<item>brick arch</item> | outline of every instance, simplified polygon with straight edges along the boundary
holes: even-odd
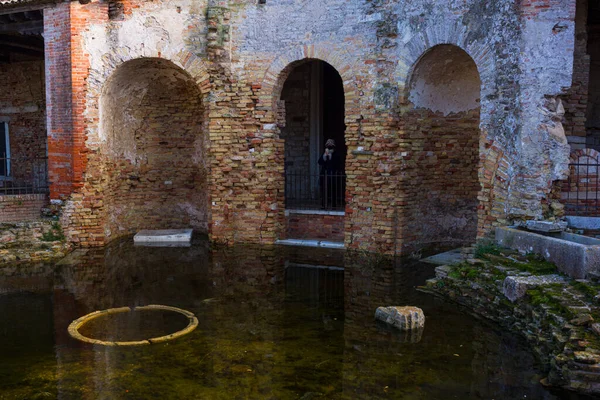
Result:
[[[349,83],[355,78],[352,74],[354,67],[354,61],[356,60],[344,51],[332,49],[324,45],[309,45],[291,49],[278,57],[271,63],[262,80],[260,102],[271,106],[271,110],[276,111],[279,98],[284,84],[291,71],[297,66],[304,62],[312,60],[320,60],[326,62],[335,68],[340,75],[343,83],[346,106],[346,118],[348,118],[348,111],[352,109],[349,105],[355,97],[356,88],[352,87]]]
[[[103,56],[102,70],[90,69],[90,89],[95,90],[99,93],[104,84],[119,66],[129,61],[146,58],[155,58],[167,60],[188,73],[198,86],[203,95],[210,93],[211,87],[208,62],[188,51],[184,49],[166,53],[164,52],[146,52],[143,54],[137,54],[127,51],[120,51],[120,49],[115,49],[114,51]]]
[[[93,148],[97,147],[98,130],[99,110],[99,103],[103,89],[110,78],[118,68],[127,62],[139,59],[157,58],[171,62],[176,66],[188,74],[198,87],[202,97],[206,115],[208,115],[208,103],[206,99],[212,89],[209,71],[211,64],[182,47],[171,51],[160,51],[148,49],[138,52],[133,52],[128,49],[116,48],[102,56],[102,60],[96,68],[90,68],[88,82],[86,101],[87,106],[85,116],[87,123],[87,136],[91,139],[88,143],[88,147]]]
[[[443,33],[427,30],[414,37],[406,44],[397,64],[395,71],[395,78],[399,88],[399,93],[406,94],[408,87],[409,80],[419,60],[429,51],[436,46],[444,44],[457,46],[464,51],[472,58],[476,65],[479,72],[482,83],[482,94],[493,91],[495,85],[494,81],[493,68],[494,62],[490,48],[485,42],[467,42],[468,33],[465,26],[456,22],[452,27]]]
[[[465,25],[458,21],[443,30],[426,30],[415,36],[407,42],[399,58],[394,74],[398,89],[400,103],[405,103],[408,99],[408,94],[410,79],[419,60],[427,53],[436,46],[445,44],[456,46],[466,52],[474,61],[479,73],[481,82],[481,127],[486,126],[491,118],[492,102],[486,98],[496,90],[493,53],[486,41],[478,41],[468,42],[469,33]]]
[[[600,162],[600,153],[596,150],[589,148],[586,148],[582,149],[578,149],[571,152],[570,157],[570,163],[579,163],[581,158],[585,157],[594,159],[596,162]]]

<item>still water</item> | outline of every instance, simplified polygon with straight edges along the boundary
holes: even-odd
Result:
[[[212,249],[200,239],[191,248],[142,248],[124,239],[102,250],[78,251],[56,266],[21,269],[8,267],[0,269],[0,399],[430,399],[582,399],[570,393],[548,391],[538,383],[542,373],[523,341],[461,311],[454,305],[414,289],[434,274],[433,267],[412,261],[389,264],[359,256],[349,256],[340,251],[270,247],[243,247]],[[71,321],[94,310],[161,303],[193,311],[199,319],[199,327],[187,336],[162,344],[123,348],[93,346],[72,340],[66,330]],[[170,333],[185,326],[185,321],[172,316],[149,312],[107,321],[98,320],[85,327],[85,334],[99,338],[136,339]],[[380,305],[413,305],[423,308],[427,320],[422,334],[407,335],[387,329],[373,321],[374,311]]]

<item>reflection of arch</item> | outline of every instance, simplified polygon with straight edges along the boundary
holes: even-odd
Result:
[[[207,200],[205,160],[207,137],[203,134],[206,120],[200,89],[193,78],[184,70],[172,62],[161,58],[141,58],[128,61],[120,65],[106,81],[99,100],[99,140],[106,143],[100,153],[107,171],[108,189],[105,194],[105,206],[108,219],[107,236],[131,233],[141,229],[174,228],[193,227],[200,230],[207,230]]]

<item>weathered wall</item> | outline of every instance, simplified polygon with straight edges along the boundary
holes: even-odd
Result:
[[[399,129],[409,120],[410,102],[408,87],[415,64],[430,49],[439,44],[452,44],[464,50],[476,65],[481,80],[480,109],[478,236],[487,234],[493,225],[516,219],[542,216],[553,181],[565,177],[569,151],[560,120],[562,114],[554,99],[572,82],[575,0],[541,0],[527,3],[473,0],[444,2],[431,0],[396,2],[292,0],[262,4],[243,0],[127,2],[122,20],[108,20],[106,7],[96,1],[86,5],[71,2],[69,10],[73,30],[71,34],[73,85],[77,87],[77,121],[72,124],[73,154],[83,161],[73,167],[76,192],[65,206],[64,221],[75,231],[94,238],[85,245],[106,241],[107,208],[102,193],[109,171],[93,157],[105,150],[99,135],[98,99],[108,77],[126,60],[151,57],[169,59],[195,80],[200,88],[208,135],[206,161],[209,195],[209,231],[213,240],[271,243],[285,232],[283,175],[285,151],[277,116],[283,86],[296,62],[310,58],[323,60],[335,68],[342,77],[345,101],[345,143],[348,148],[345,240],[347,247],[389,252],[406,246],[412,233],[403,228],[404,218],[409,215],[414,178],[419,176],[422,166],[415,162],[421,149],[411,147],[413,140],[408,132],[418,132],[431,121],[414,120],[414,129]],[[468,116],[464,132],[474,132],[473,116]],[[83,165],[85,172],[78,181],[77,165]],[[474,153],[469,153],[469,165],[473,165]],[[472,182],[472,170],[466,175]],[[443,112],[457,111],[446,107]]]
[[[478,177],[480,132],[479,127],[479,109],[444,116],[426,109],[418,109],[408,113],[403,117],[400,128],[400,134],[410,137],[410,145],[405,148],[413,154],[415,166],[418,168],[403,191],[408,200],[398,229],[403,232],[404,245],[412,248],[416,246],[423,247],[439,244],[446,246],[454,246],[474,243],[477,235],[477,211],[480,186]]]
[[[193,80],[176,65],[161,59],[145,59],[131,61],[119,67],[105,86],[100,102],[100,122],[99,137],[102,147],[98,155],[104,165],[107,183],[103,192],[107,222],[105,229],[108,238],[136,232],[141,229],[180,228],[190,227],[207,232],[207,203],[206,172],[203,167],[204,151],[203,112],[199,90]]]
[[[0,195],[0,223],[11,223],[40,220],[41,215],[41,209],[48,204],[48,199],[46,194],[27,194],[23,195]]]
[[[561,96],[565,110],[563,125],[569,143],[573,149],[581,149],[586,147],[586,115],[588,103],[588,90],[590,74],[590,57],[588,53],[587,12],[588,4],[588,0],[577,0],[576,5],[575,30],[575,44],[573,58],[573,70],[572,85],[563,97]]]
[[[281,94],[281,99],[285,104],[284,108],[285,112],[285,127],[281,129],[281,138],[285,140],[285,163],[286,171],[291,172],[305,172],[309,171],[310,156],[310,107],[311,65],[307,63],[299,66],[294,69],[286,81]]]
[[[46,133],[44,64],[40,61],[29,61],[0,65],[0,121],[7,123],[9,128],[11,159],[11,174],[14,186],[30,184],[35,177],[36,168],[45,171],[45,161],[40,159],[46,157]],[[0,158],[4,157],[0,153]]]

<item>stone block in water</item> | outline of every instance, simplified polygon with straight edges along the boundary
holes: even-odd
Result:
[[[403,307],[397,306],[390,306],[388,307],[378,307],[375,314],[375,318],[392,326],[398,329],[403,330],[423,329],[425,321],[425,317],[423,311],[417,307],[407,306]]]

